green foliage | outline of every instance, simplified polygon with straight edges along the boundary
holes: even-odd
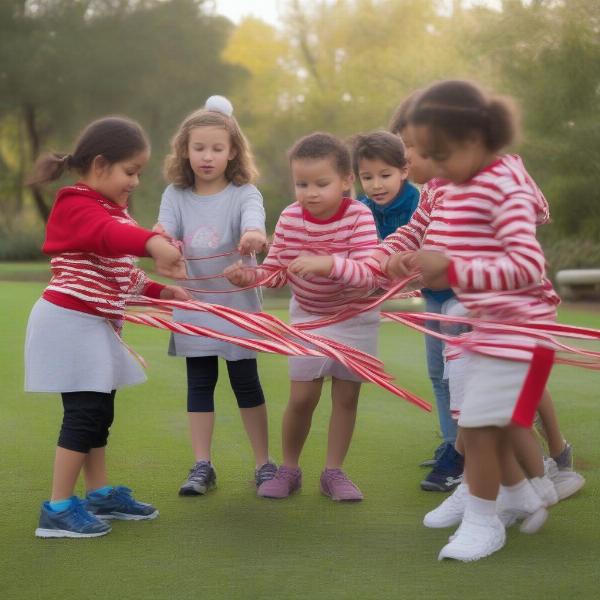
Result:
[[[2,7],[4,18],[0,27],[0,77],[6,85],[0,95],[0,119],[18,119],[22,124],[22,135],[25,140],[20,161],[28,169],[37,155],[44,150],[70,150],[78,132],[91,120],[107,114],[124,114],[138,120],[148,129],[156,151],[147,172],[152,174],[147,185],[140,190],[143,205],[148,201],[148,212],[156,214],[162,185],[159,173],[169,137],[185,114],[201,105],[205,98],[216,91],[227,93],[233,78],[242,76],[238,68],[224,64],[219,58],[232,25],[224,18],[206,14],[204,0],[135,1],[117,0],[38,0],[29,2],[12,1]],[[16,176],[22,184],[24,172],[9,169],[0,180]]]
[[[43,239],[43,231],[39,228],[24,227],[7,229],[7,228],[0,226],[0,261],[15,261],[34,260],[42,258],[41,248]]]

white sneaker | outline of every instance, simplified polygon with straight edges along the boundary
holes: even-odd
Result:
[[[566,469],[560,471],[553,458],[546,458],[544,461],[545,470],[547,477],[551,480],[554,485],[559,501],[567,498],[579,491],[585,484],[585,478],[575,471]]]
[[[546,507],[550,507],[558,502],[559,498],[556,490],[554,484],[546,474],[544,477],[536,477],[529,480],[535,491]]]
[[[426,514],[423,520],[424,527],[432,528],[441,528],[450,527],[459,524],[462,520],[469,492],[467,484],[462,483],[456,488],[452,494],[448,497],[436,508]]]
[[[522,521],[520,527],[520,531],[528,534],[532,534],[538,531],[543,525],[548,517],[548,513],[542,500],[537,494],[529,482],[525,486],[517,498],[501,490],[498,499],[497,506],[498,516],[506,528],[511,526],[518,521]]]
[[[466,517],[450,541],[439,553],[438,560],[449,558],[466,562],[478,560],[490,555],[503,547],[506,540],[505,528],[497,515],[489,519],[477,521]]]

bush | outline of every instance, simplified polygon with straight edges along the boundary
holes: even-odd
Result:
[[[11,229],[9,230],[4,227],[0,227],[0,261],[13,261],[36,260],[43,258],[41,248],[43,240],[43,230],[25,230]]]
[[[592,239],[572,238],[562,238],[562,239],[542,241],[548,265],[548,274],[553,281],[557,272],[566,269],[600,269],[600,242]]]

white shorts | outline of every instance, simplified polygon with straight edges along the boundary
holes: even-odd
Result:
[[[537,408],[547,377],[544,381],[538,397],[529,393],[521,394],[532,363],[495,358],[474,353],[468,353],[467,358],[464,385],[464,399],[460,412],[458,423],[460,427],[473,428],[489,426],[505,427],[513,421],[516,412],[527,408],[527,404],[534,403]]]
[[[377,356],[380,315],[379,310],[373,310],[336,324],[306,331],[321,336],[326,337],[372,355]],[[290,381],[310,381],[329,376],[344,380],[359,382],[365,381],[338,361],[325,357],[293,357],[288,358]],[[310,321],[319,320],[323,317],[308,313],[298,306],[296,299],[292,298],[290,305],[290,316],[292,324]]]
[[[445,365],[443,378],[448,380],[450,399],[450,410],[452,418],[458,419],[464,399],[465,389],[465,381],[468,359],[464,352],[459,355],[445,360]],[[455,298],[451,298],[442,304],[442,314],[451,316],[464,317],[469,316],[469,311]],[[470,326],[459,323],[440,322],[440,329],[441,332],[455,337],[470,330]]]

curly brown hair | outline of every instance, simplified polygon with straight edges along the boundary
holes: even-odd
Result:
[[[216,111],[200,109],[187,116],[180,125],[176,133],[171,140],[171,153],[167,155],[164,165],[164,175],[167,181],[180,188],[194,187],[195,181],[195,176],[187,157],[187,151],[190,133],[193,128],[210,126],[223,128],[229,133],[232,147],[236,155],[229,161],[225,171],[225,178],[230,182],[238,186],[255,181],[258,175],[249,143],[241,130],[235,117]]]

